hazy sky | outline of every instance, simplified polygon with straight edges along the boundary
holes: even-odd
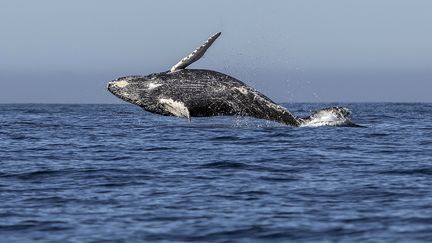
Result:
[[[189,67],[217,70],[233,76],[260,90],[274,100],[287,102],[356,101],[432,101],[432,1],[409,0],[305,1],[253,1],[249,0],[187,1],[138,1],[76,0],[72,1],[44,0],[33,1],[0,0],[0,103],[115,103],[120,101],[105,89],[106,82],[121,76],[165,71],[215,32],[222,31],[222,35],[201,60]]]

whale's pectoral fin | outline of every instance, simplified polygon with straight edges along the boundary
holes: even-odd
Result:
[[[180,101],[176,101],[170,98],[162,98],[160,99],[159,100],[159,104],[161,104],[166,112],[175,116],[180,117],[184,117],[189,119],[190,122],[190,114],[189,110],[184,103]]]
[[[221,34],[221,32],[218,32],[212,36],[203,44],[181,60],[170,69],[170,72],[174,72],[174,71],[186,68],[188,66],[201,58],[207,50],[213,43]]]

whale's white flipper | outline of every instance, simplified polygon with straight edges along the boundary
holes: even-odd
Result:
[[[207,50],[213,43],[221,34],[221,32],[217,32],[217,33],[210,37],[206,42],[196,49],[191,53],[185,57],[171,68],[170,71],[171,72],[185,68],[202,57]]]
[[[177,101],[172,100],[174,99],[168,98],[170,99],[160,98],[159,101],[159,103],[163,106],[165,111],[175,116],[180,117],[184,117],[189,119],[190,121],[190,114],[189,110],[185,105],[183,102]]]

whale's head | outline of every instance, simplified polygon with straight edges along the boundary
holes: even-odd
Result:
[[[128,76],[126,77],[122,77],[109,82],[108,81],[107,88],[112,94],[113,94],[119,98],[128,102],[136,104],[139,102],[139,91],[140,87],[144,81],[143,79],[137,76]]]
[[[143,107],[147,107],[152,101],[148,98],[160,91],[159,87],[164,83],[163,77],[162,79],[163,74],[152,74],[145,76],[132,76],[122,77],[109,82],[108,81],[107,88],[112,94],[123,100]]]

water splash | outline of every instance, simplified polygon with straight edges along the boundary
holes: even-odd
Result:
[[[313,113],[313,114],[306,118],[302,118],[302,122],[301,127],[310,127],[331,126],[355,126],[351,119],[352,118],[351,114],[352,114],[350,110],[344,107],[331,107],[329,108],[325,108]]]

